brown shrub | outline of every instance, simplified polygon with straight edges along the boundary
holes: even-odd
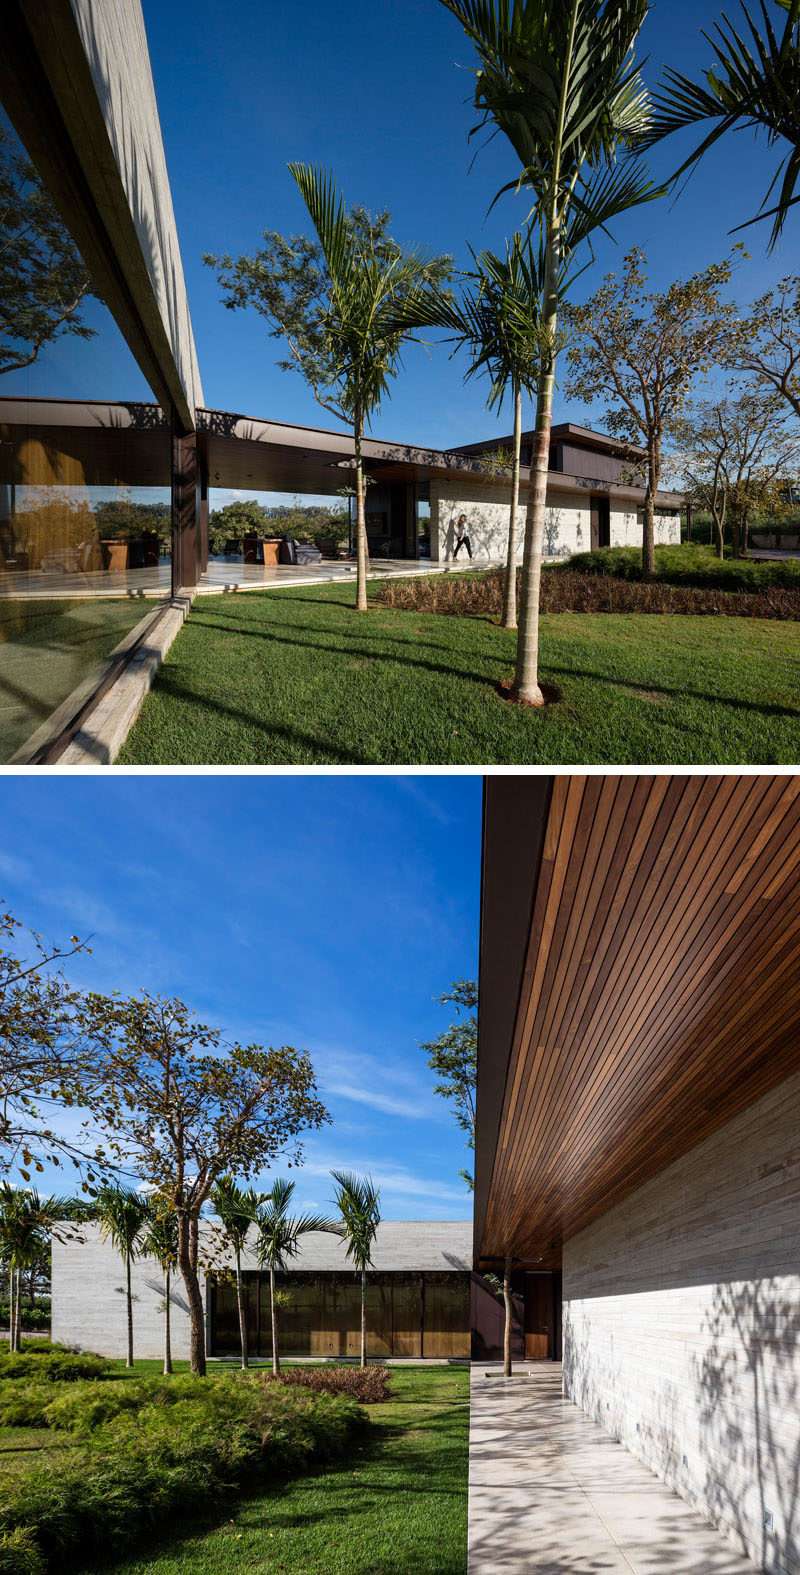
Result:
[[[370,1404],[388,1400],[390,1371],[384,1366],[369,1366],[364,1369],[353,1366],[294,1366],[281,1369],[277,1381],[271,1374],[265,1375],[269,1380],[302,1387],[313,1391],[335,1395],[346,1394],[363,1404]]]
[[[753,591],[724,591],[713,588],[629,581],[608,575],[588,575],[562,568],[542,571],[540,608],[543,613],[637,613],[714,615],[776,619],[800,619],[800,589],[783,586],[764,587]],[[495,569],[471,575],[440,575],[378,582],[375,598],[383,605],[409,611],[500,617],[502,612],[504,570]],[[518,569],[518,588],[522,576]]]

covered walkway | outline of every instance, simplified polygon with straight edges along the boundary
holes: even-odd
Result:
[[[561,1394],[561,1364],[543,1363],[518,1367],[513,1378],[504,1382],[500,1369],[477,1364],[472,1366],[469,1481],[469,1575],[512,1575],[688,1575],[753,1575],[754,1566],[682,1500]]]

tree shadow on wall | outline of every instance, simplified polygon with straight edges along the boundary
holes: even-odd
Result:
[[[768,1278],[717,1284],[705,1329],[711,1340],[697,1370],[706,1459],[721,1462],[717,1470],[707,1465],[705,1494],[713,1515],[734,1528],[753,1550],[765,1572],[795,1568],[800,1560],[799,1500],[800,1484],[800,1301],[781,1292],[782,1280]],[[747,1512],[745,1493],[751,1483],[757,1488],[760,1528]],[[760,1538],[760,1547],[754,1548],[754,1538]]]

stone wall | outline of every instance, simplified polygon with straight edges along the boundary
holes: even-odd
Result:
[[[493,483],[431,482],[430,486],[431,526],[431,557],[433,561],[451,561],[455,550],[457,521],[461,512],[467,515],[467,529],[474,559],[484,562],[506,562],[511,487],[499,487]],[[571,493],[552,493],[547,506],[544,546],[544,558],[559,559],[590,549],[590,497],[584,492]],[[615,508],[613,497],[610,512],[610,545],[641,545],[641,527],[636,509]],[[680,522],[677,513],[672,517],[656,516],[656,543],[680,542]],[[527,490],[521,489],[517,522],[517,559],[521,561],[523,551]],[[463,549],[458,561],[466,557]]]
[[[564,1245],[564,1386],[566,1394],[723,1531],[766,1572],[800,1572],[800,1076],[794,1076]]]

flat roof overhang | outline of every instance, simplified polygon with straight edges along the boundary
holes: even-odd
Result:
[[[546,779],[490,777],[485,785],[484,812],[474,1249],[476,1266],[487,1267],[508,1252],[528,1263],[557,1267],[563,1243],[800,1067],[800,776],[562,776]]]
[[[35,437],[55,454],[64,454],[82,465],[87,484],[169,485],[169,424],[159,405],[133,402],[51,400],[4,396],[0,398],[0,482],[24,481],[15,460],[15,445]],[[351,434],[251,418],[234,413],[197,409],[196,428],[206,455],[210,486],[237,490],[272,491],[336,495],[349,484],[355,462]],[[475,459],[457,451],[440,451],[366,436],[362,445],[366,468],[378,483],[476,480],[490,488],[507,484],[487,476]],[[644,495],[642,488],[597,482],[551,470],[547,475],[550,493],[608,492],[619,502],[639,507]],[[656,495],[660,506],[680,508],[682,495],[664,492]],[[521,484],[528,485],[530,470],[521,467]]]

